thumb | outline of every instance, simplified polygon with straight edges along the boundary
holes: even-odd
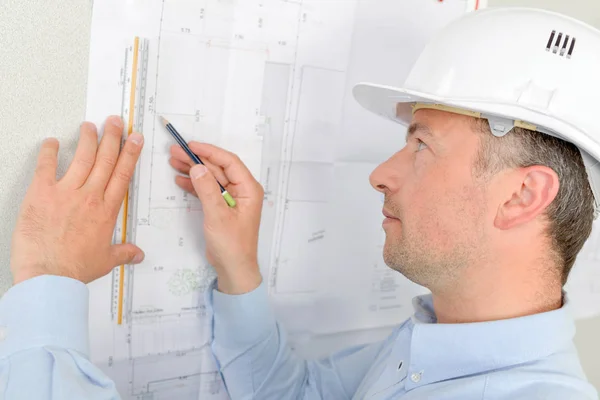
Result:
[[[113,262],[113,265],[117,266],[127,264],[138,264],[143,261],[145,255],[143,251],[137,246],[132,244],[126,243],[128,244],[121,244],[113,245],[111,249],[111,258]]]
[[[214,176],[207,168],[207,167],[201,164],[197,164],[190,169],[190,176],[192,184],[204,209],[214,211],[223,210],[226,205],[225,201],[222,196],[219,186]]]

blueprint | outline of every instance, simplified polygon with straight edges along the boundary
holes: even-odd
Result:
[[[347,345],[379,338],[411,314],[411,298],[426,291],[385,266],[383,260],[382,197],[369,186],[369,173],[402,146],[406,128],[378,118],[361,109],[351,97],[351,87],[360,80],[400,85],[429,37],[450,20],[472,10],[479,1],[393,0],[102,0],[94,3],[88,85],[87,118],[100,126],[108,114],[136,115],[134,126],[144,133],[145,143],[130,195],[129,226],[116,229],[115,242],[122,231],[147,253],[144,262],[89,284],[91,359],[115,381],[123,399],[228,399],[208,346],[209,326],[202,293],[216,274],[204,257],[200,202],[174,185],[175,171],[168,165],[168,148],[174,141],[157,119],[160,114],[172,122],[185,139],[214,143],[238,154],[265,189],[258,258],[278,319],[291,334],[296,350],[315,357]],[[591,251],[600,241],[597,228],[572,280],[582,315],[595,312],[585,305],[600,304],[600,288],[587,279],[599,257]],[[138,75],[129,75],[131,63],[139,63]]]

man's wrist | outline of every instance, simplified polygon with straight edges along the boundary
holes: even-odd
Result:
[[[17,272],[13,274],[13,286],[33,278],[48,274],[43,271],[28,270],[24,271],[23,272],[23,268],[21,268]]]
[[[0,326],[4,330],[5,338],[0,343],[0,357],[34,347],[52,346],[71,349],[77,351],[87,357],[88,351],[88,287],[80,281],[65,277],[52,275],[39,275],[18,283],[8,290],[0,300]]]
[[[262,283],[262,277],[257,264],[250,267],[241,268],[233,274],[228,273],[225,271],[217,271],[218,278],[217,283],[217,290],[222,293],[232,295],[238,295],[248,293],[256,289]]]
[[[235,349],[246,349],[249,345],[253,345],[269,336],[277,326],[274,314],[269,302],[268,292],[264,281],[251,291],[241,294],[226,294],[215,288],[218,281],[213,283],[212,289],[206,292],[206,301],[213,314],[213,334],[216,347],[221,350],[236,351]]]
[[[65,273],[69,271],[50,271],[50,269],[42,267],[36,268],[21,268],[13,273],[13,286],[38,277],[47,275],[61,277],[75,280],[79,281],[85,284],[81,279],[73,274]]]

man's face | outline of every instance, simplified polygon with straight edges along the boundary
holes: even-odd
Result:
[[[384,258],[387,265],[400,272],[412,281],[429,288],[443,288],[455,281],[469,263],[485,254],[486,233],[484,220],[487,208],[485,186],[482,179],[477,177],[474,167],[482,135],[474,131],[471,118],[435,110],[423,109],[415,112],[407,138],[406,146],[381,165],[372,173],[370,181],[373,187],[385,194],[384,212],[391,216],[382,223],[387,236],[384,248]]]

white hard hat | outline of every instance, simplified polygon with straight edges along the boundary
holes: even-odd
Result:
[[[552,135],[574,144],[580,149],[595,199],[596,217],[600,211],[600,31],[577,20],[554,12],[527,8],[491,8],[469,13],[452,22],[434,36],[420,55],[402,87],[387,86],[370,83],[358,83],[353,90],[354,98],[365,108],[379,115],[404,124],[409,124],[414,111],[419,108],[435,108],[488,119],[494,135],[501,136],[518,126]]]

